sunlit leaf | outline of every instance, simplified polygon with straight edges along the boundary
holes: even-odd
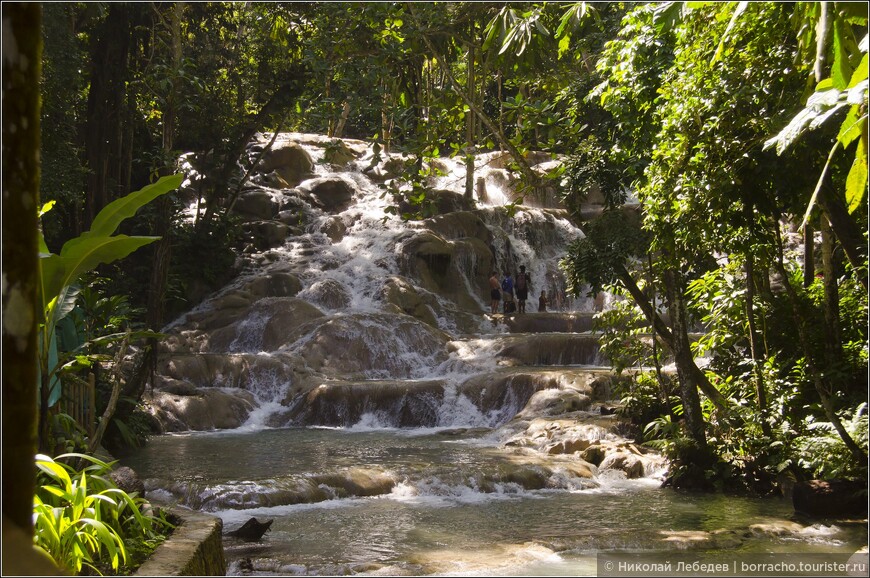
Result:
[[[855,158],[846,181],[846,189],[845,193],[847,206],[850,213],[856,211],[862,204],[866,193],[868,173],[867,162],[867,127],[864,123],[863,132],[858,142]]]
[[[750,2],[742,1],[744,2],[739,2],[725,31],[722,36],[712,59],[713,63],[721,58],[725,45],[728,40],[728,37],[731,31],[739,20],[745,10],[746,10]]]

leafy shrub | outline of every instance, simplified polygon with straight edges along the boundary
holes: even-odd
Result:
[[[811,416],[806,421],[807,433],[797,438],[796,444],[800,451],[800,465],[818,477],[829,479],[836,478],[867,479],[866,463],[860,466],[855,463],[841,438],[830,422],[815,421]],[[843,411],[840,415],[843,425],[855,442],[866,452],[868,448],[868,422],[867,403],[863,402],[852,411]]]
[[[119,488],[107,477],[111,470],[111,465],[94,457],[77,453],[67,453],[54,459],[40,454],[36,456],[36,465],[39,471],[33,510],[35,533],[34,542],[51,556],[59,567],[70,573],[81,573],[84,568],[101,575],[99,567],[110,568],[115,573],[135,562],[128,554],[131,547],[140,550],[143,543],[155,546],[162,540],[161,531],[169,527],[163,516],[157,517],[142,513],[151,507],[144,499],[128,494]],[[91,463],[80,470],[72,465],[63,463],[64,458]]]

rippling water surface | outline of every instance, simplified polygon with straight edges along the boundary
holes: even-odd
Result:
[[[224,537],[231,574],[331,575],[357,573],[376,575],[595,575],[598,550],[649,551],[652,557],[695,548],[709,556],[738,552],[853,552],[868,541],[865,525],[817,524],[777,536],[750,529],[753,524],[788,524],[794,512],[786,500],[683,493],[660,489],[657,479],[628,480],[603,474],[597,487],[528,490],[510,482],[483,487],[477,483],[493,471],[510,466],[511,454],[499,449],[488,431],[276,429],[245,433],[231,432],[155,437],[143,451],[125,461],[145,478],[149,497],[189,505],[221,516],[227,530],[235,529],[251,517],[276,520],[261,542],[252,544]],[[361,470],[393,481],[380,495],[343,497],[327,487],[307,503],[298,503],[301,494],[277,491],[320,476],[337,476]],[[713,542],[696,542],[704,532],[717,536]],[[271,493],[271,501],[263,505],[262,496]]]

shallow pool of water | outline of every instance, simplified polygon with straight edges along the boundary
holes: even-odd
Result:
[[[740,553],[787,552],[853,553],[868,541],[864,524],[833,523],[792,525],[792,505],[786,500],[683,493],[660,488],[658,478],[627,480],[609,471],[592,482],[570,483],[550,479],[544,488],[531,490],[491,475],[510,467],[516,455],[498,447],[490,431],[275,429],[244,433],[230,432],[155,437],[141,452],[123,461],[141,474],[150,497],[214,513],[224,519],[225,531],[233,530],[252,517],[275,521],[260,543],[248,543],[225,536],[225,546],[231,574],[512,575],[594,575],[597,570],[596,555],[603,551],[646,552],[652,558],[691,551],[713,558]],[[392,482],[373,496],[337,491],[323,480],[330,476],[350,480],[362,469],[364,479],[386,477]],[[756,523],[781,530],[760,530]]]

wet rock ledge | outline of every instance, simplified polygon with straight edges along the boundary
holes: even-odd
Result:
[[[170,507],[168,512],[176,528],[171,536],[157,548],[150,558],[138,569],[134,576],[226,576],[227,569],[222,540],[222,520],[214,516]]]

